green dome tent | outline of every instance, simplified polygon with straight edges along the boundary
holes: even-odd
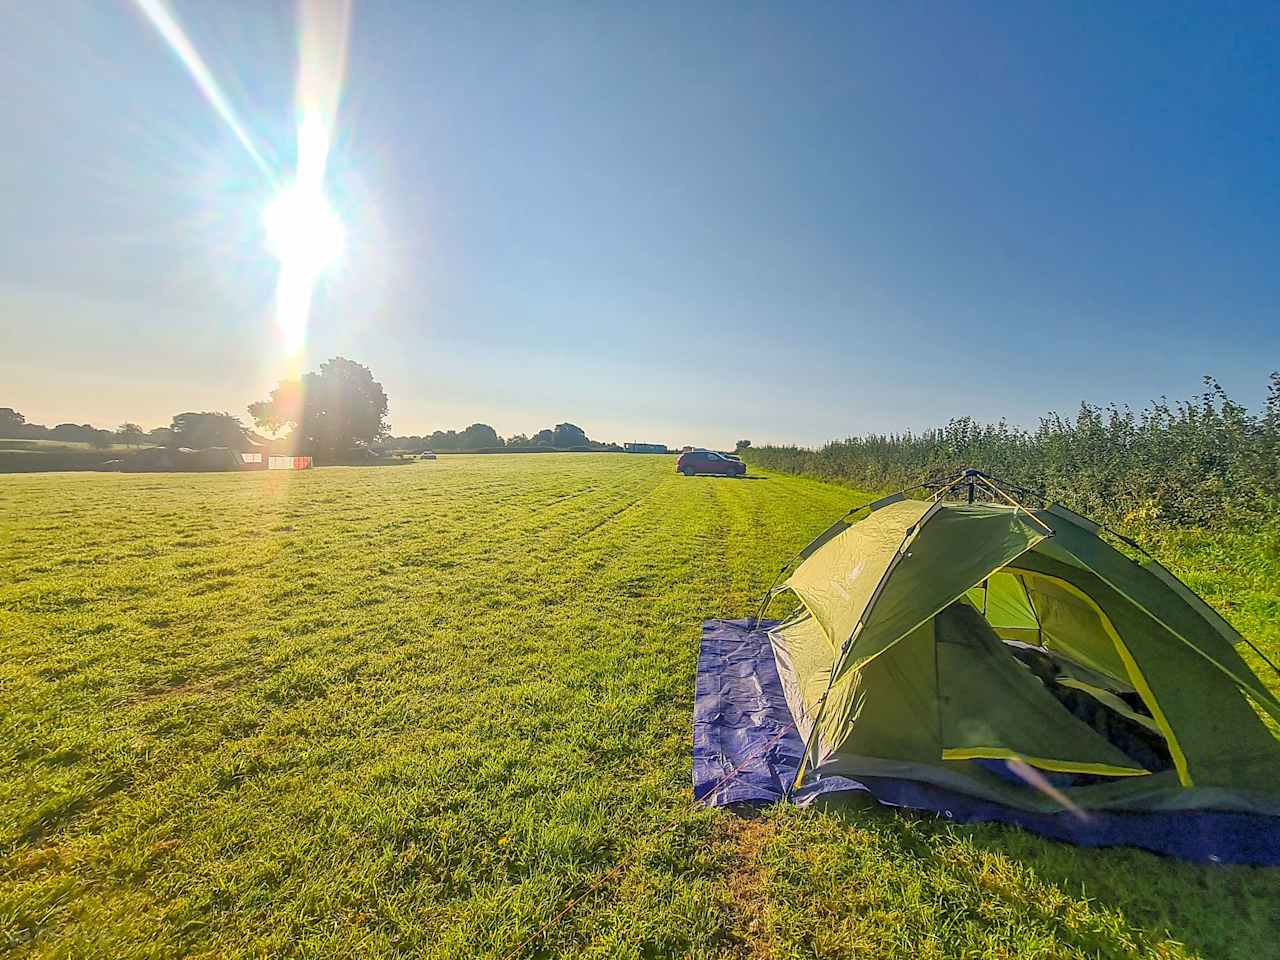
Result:
[[[840,520],[801,552],[789,577],[767,593],[760,615],[776,595],[791,594],[800,601],[794,613],[768,631],[786,700],[804,745],[793,789],[833,778],[905,780],[1025,810],[1183,811],[1210,810],[1280,816],[1280,744],[1264,716],[1280,722],[1280,705],[1236,651],[1243,637],[1151,557],[1134,560],[1102,539],[1103,528],[1058,505],[1032,509],[1021,505],[1007,487],[972,469],[927,500],[895,495],[870,504],[861,520]],[[970,503],[947,500],[946,495],[967,487]],[[975,503],[974,488],[985,491],[989,500]]]

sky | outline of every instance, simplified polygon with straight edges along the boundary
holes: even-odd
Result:
[[[345,250],[316,286],[303,355],[290,356],[273,316],[278,263],[263,243],[263,212],[294,166],[299,8],[261,0],[169,4],[269,170],[265,173],[164,41],[130,0],[52,1],[0,7],[0,401],[37,422],[163,425],[180,410],[244,410],[285,375],[342,354],[369,366],[388,392],[392,432],[408,435],[487,421],[505,436],[572,420],[596,439],[729,446],[737,439],[812,444],[855,434],[925,428],[961,415],[1033,425],[1048,410],[1193,397],[1208,372],[1246,405],[1259,406],[1280,345],[1280,6],[1182,3],[509,4],[354,1],[325,191],[345,225]]]

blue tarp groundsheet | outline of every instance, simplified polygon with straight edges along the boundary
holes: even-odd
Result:
[[[711,806],[764,805],[784,799],[796,772],[804,747],[784,697],[767,631],[776,621],[762,621],[756,630],[748,620],[709,620],[703,624],[696,688],[693,731],[693,788],[695,798]],[[1193,861],[1280,866],[1280,818],[1221,811],[1134,812],[1090,811],[1085,820],[1072,813],[1031,812],[915,781],[868,777],[857,781],[841,777],[826,777],[797,791],[790,799],[804,805],[825,794],[861,792],[885,805],[935,813],[956,822],[1003,822],[1046,836],[1086,847],[1129,845]]]

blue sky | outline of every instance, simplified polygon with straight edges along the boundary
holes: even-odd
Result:
[[[854,433],[928,426],[962,414],[1027,423],[1049,409],[1192,395],[1211,371],[1243,402],[1258,405],[1280,347],[1280,7],[1213,4],[599,4],[357,3],[328,190],[347,223],[347,251],[318,289],[306,346],[308,367],[338,352],[368,364],[386,387],[397,434],[489,421],[504,435],[571,419],[597,438],[725,445],[737,438],[814,443]],[[264,250],[260,218],[273,188],[155,32],[128,2],[54,2],[0,10],[0,134],[0,400],[40,422],[163,423],[181,409],[243,409],[288,368],[270,316],[277,264]],[[293,3],[174,3],[173,8],[253,138],[284,176],[292,163],[297,22]]]

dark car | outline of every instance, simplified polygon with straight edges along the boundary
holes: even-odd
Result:
[[[746,474],[746,465],[739,459],[710,451],[692,451],[682,454],[677,461],[677,471],[686,476],[701,474],[733,476],[742,476]]]

